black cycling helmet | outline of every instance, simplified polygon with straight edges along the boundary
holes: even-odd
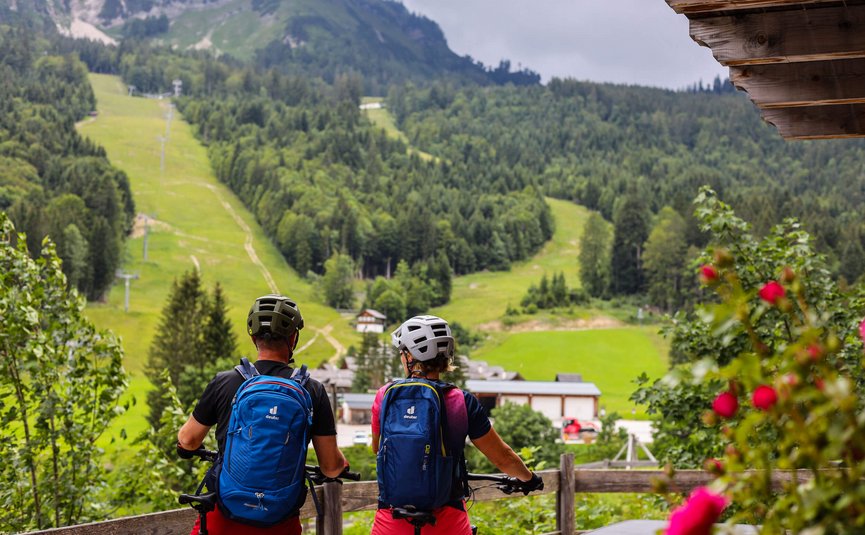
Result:
[[[288,339],[303,328],[304,324],[302,316],[296,303],[288,297],[274,294],[269,294],[256,299],[249,312],[247,320],[247,331],[250,336],[257,336],[264,333],[268,333]],[[294,338],[294,346],[296,347],[299,336]]]

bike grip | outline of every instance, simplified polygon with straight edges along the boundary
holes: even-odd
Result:
[[[340,478],[356,481],[360,481],[361,479],[361,474],[357,472],[355,472],[345,471],[344,473],[340,475]]]
[[[179,503],[182,505],[190,504],[191,503],[198,501],[198,497],[194,495],[185,494],[181,494],[178,499]]]
[[[178,456],[183,459],[190,459],[194,456],[194,452],[192,450],[188,450],[182,447],[179,441],[176,444],[176,451]]]

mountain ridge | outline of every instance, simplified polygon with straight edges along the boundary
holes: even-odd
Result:
[[[460,56],[451,50],[443,31],[434,21],[409,11],[401,2],[393,0],[35,0],[25,3],[20,0],[0,0],[0,22],[12,15],[53,25],[63,34],[114,44],[125,36],[147,40],[181,50],[210,50],[217,55],[226,55],[284,72],[322,78],[331,83],[339,74],[356,73],[364,78],[366,92],[383,95],[388,85],[407,81],[425,82],[446,77],[458,83],[534,85],[540,83],[540,77],[531,71],[510,72],[510,63],[505,61],[495,68],[489,68],[467,56]]]

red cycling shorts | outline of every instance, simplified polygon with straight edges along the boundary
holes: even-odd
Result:
[[[436,522],[435,526],[424,526],[421,531],[422,535],[471,535],[471,526],[467,512],[447,505],[434,511]],[[404,519],[394,519],[390,509],[377,509],[371,535],[414,535],[414,526]]]
[[[207,514],[207,530],[209,535],[300,535],[302,531],[301,523],[298,517],[292,517],[275,526],[267,528],[261,528],[242,524],[229,520],[222,515],[218,508]],[[199,535],[199,528],[200,518],[197,518],[190,535]]]

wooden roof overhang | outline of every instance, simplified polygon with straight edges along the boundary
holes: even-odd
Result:
[[[783,137],[790,139],[865,137],[865,0],[665,0],[676,12],[687,16],[690,21],[690,35],[699,44],[711,48],[714,56],[721,64],[730,68],[730,79],[737,88],[748,93],[752,101],[761,109],[763,118],[775,126]]]

